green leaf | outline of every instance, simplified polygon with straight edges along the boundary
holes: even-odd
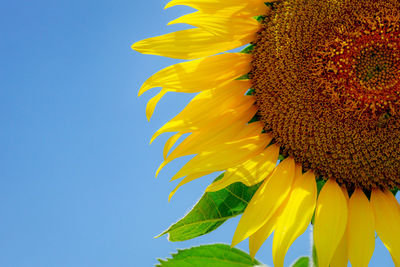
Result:
[[[308,267],[310,263],[310,258],[305,256],[303,257],[301,257],[298,259],[296,261],[291,267]]]
[[[236,248],[232,248],[228,245],[222,244],[214,244],[210,245],[204,245],[183,250],[178,250],[177,254],[172,254],[172,259],[161,260],[159,259],[160,264],[156,265],[159,267],[191,267],[195,266],[208,267],[247,267],[260,266],[260,264],[257,260],[253,259],[246,253]]]
[[[250,200],[258,188],[260,184],[249,187],[241,183],[234,183],[219,191],[205,193],[198,202],[187,215],[176,223],[172,225],[159,236],[169,233],[169,241],[185,241],[208,233],[216,229],[227,220],[242,213]],[[223,175],[222,173],[216,180],[221,179]]]

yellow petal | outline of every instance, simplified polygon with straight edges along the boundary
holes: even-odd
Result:
[[[347,226],[342,238],[332,258],[330,265],[330,267],[346,267],[348,264],[348,233],[347,235],[348,229],[348,223]],[[345,197],[347,202],[349,201],[348,193],[346,187],[341,187],[342,191]]]
[[[204,121],[208,124],[202,125],[201,129],[197,131],[194,131],[175,148],[165,160],[165,164],[166,164],[179,157],[196,154],[204,152],[218,152],[217,147],[221,149],[225,148],[219,146],[226,146],[228,142],[238,141],[251,136],[255,137],[260,136],[262,129],[262,124],[256,124],[249,127],[247,123],[250,119],[257,111],[255,107],[253,107],[245,112],[240,116],[236,116],[232,114],[225,114],[218,117],[220,124],[218,120]],[[190,132],[178,127],[174,130],[182,133]]]
[[[216,152],[220,151],[226,147],[233,147],[234,143],[241,140],[252,138],[259,138],[261,134],[263,125],[259,122],[250,125],[241,118],[240,121],[235,119],[231,120],[228,116],[220,116],[221,123],[224,127],[220,129],[220,124],[213,122],[208,125],[206,125],[197,131],[193,131],[188,137],[171,152],[167,159],[170,160],[178,157],[206,152]],[[269,135],[264,135],[268,138],[269,138]],[[225,123],[229,121],[229,125]]]
[[[250,16],[265,15],[268,9],[264,2],[269,2],[271,1],[253,0],[248,1],[238,0],[227,1],[223,0],[172,0],[164,7],[167,8],[177,5],[186,5],[194,8],[198,10],[206,12],[211,14],[218,11],[224,10],[229,11],[232,15],[236,14],[239,15],[244,14]]]
[[[220,190],[233,183],[237,182],[241,182],[248,186],[254,185],[260,182],[266,178],[273,171],[276,166],[279,155],[279,146],[273,144],[266,149],[258,155],[239,165],[235,167],[228,169],[224,175],[222,179],[215,182],[208,186],[206,190],[208,192],[216,191]]]
[[[273,243],[273,254],[274,266],[281,267],[283,266],[285,255],[291,245],[300,235],[304,233],[310,224],[315,208],[317,196],[317,188],[314,174],[310,171],[296,178],[292,187],[292,191],[288,199],[288,202],[282,214],[279,218],[277,222]]]
[[[163,155],[164,159],[166,159],[169,152],[172,147],[182,135],[181,133],[176,133],[178,134],[175,134],[168,139],[164,146]]]
[[[374,215],[371,207],[369,201],[361,189],[356,189],[351,197],[349,202],[348,225],[348,247],[349,259],[353,267],[367,267],[374,251],[375,243],[375,230],[374,226],[375,222]]]
[[[171,58],[191,60],[206,57],[239,47],[252,41],[255,37],[256,31],[243,33],[232,35],[217,36],[205,30],[197,28],[194,28],[170,33],[163,35],[145,39],[135,43],[131,46],[133,50],[145,54],[157,55]]]
[[[176,147],[168,156],[157,171],[156,176],[161,169],[167,164],[177,158],[185,156],[199,154],[190,164],[194,164],[200,160],[210,161],[212,155],[217,156],[221,153],[229,151],[232,153],[238,153],[237,149],[243,149],[239,147],[248,145],[247,151],[248,153],[241,155],[234,155],[239,158],[243,157],[247,158],[251,157],[264,147],[270,142],[271,138],[268,134],[261,134],[263,126],[261,123],[254,123],[248,126],[247,122],[250,117],[246,118],[246,114],[244,114],[245,121],[243,118],[234,116],[221,116],[220,118],[222,123],[218,124],[213,124],[203,128],[201,131],[197,131],[191,134]],[[228,162],[225,161],[223,170],[240,163]],[[247,115],[255,114],[256,110],[250,112]],[[179,177],[190,175],[187,173]],[[194,172],[194,170],[190,170],[189,172]],[[250,145],[252,144],[257,146],[257,147]],[[229,164],[229,166],[225,166],[225,164]],[[184,171],[183,169],[179,175]]]
[[[400,266],[400,213],[399,204],[396,199],[390,191],[383,192],[379,190],[372,190],[370,202],[374,212],[375,222],[375,228],[377,233],[388,250],[389,251],[396,266]]]
[[[278,165],[269,179],[264,181],[255,194],[246,208],[233,237],[232,244],[234,246],[253,234],[263,226],[271,217],[281,205],[289,194],[294,177],[295,169],[295,164],[293,158],[287,158]]]
[[[330,267],[344,267],[348,266],[348,246],[347,229],[341,240],[332,258],[330,265]]]
[[[149,121],[152,116],[156,107],[156,106],[161,99],[166,93],[166,90],[162,89],[158,94],[148,101],[146,108],[146,117]]]
[[[275,229],[276,227],[276,223],[281,215],[281,214],[285,207],[287,201],[284,201],[284,202],[265,224],[253,234],[249,237],[249,249],[250,255],[254,258],[256,254],[261,247],[264,242],[265,242]]]
[[[251,17],[234,17],[230,14],[222,13],[213,14],[211,17],[209,13],[197,12],[191,13],[178,18],[168,23],[168,25],[179,23],[184,23],[200,28],[213,34],[217,36],[225,36],[229,38],[233,36],[238,36],[245,34],[251,34],[257,32],[259,29],[260,25],[257,20]]]
[[[152,88],[157,87],[162,87],[169,91],[189,93],[193,93],[219,87],[249,72],[251,56],[243,53],[229,53],[176,64],[168,67],[160,71],[153,75],[144,83],[139,92],[139,95]]]
[[[170,66],[152,75],[142,86],[139,91],[139,96],[151,88],[161,87],[168,91],[182,92],[189,93],[193,93],[218,87],[239,77],[249,72],[250,70],[251,55],[240,53],[228,53],[210,57],[181,63]]]
[[[336,182],[332,180],[328,180],[322,189],[319,195],[316,207],[314,229],[314,240],[318,257],[319,267],[328,267],[333,255],[341,240],[346,229],[348,210],[348,204],[343,192]]]
[[[221,145],[231,141],[243,139],[246,135],[248,138],[248,131],[252,128],[246,127],[248,126],[245,121],[241,118],[234,116],[230,118],[227,116],[221,116],[220,118],[223,123],[217,127],[212,127],[216,124],[209,123],[212,125],[205,125],[199,130],[194,132],[190,135],[180,144],[173,150],[166,160],[171,161],[179,157],[196,154],[207,151],[212,152],[210,151],[217,152],[215,145]],[[227,126],[223,128],[218,128],[222,125]],[[257,134],[261,134],[261,129]]]
[[[179,188],[184,185],[196,179],[206,175],[206,173],[199,173],[195,175],[192,175],[188,176],[183,179],[179,183],[169,195],[168,200],[169,202]]]
[[[173,177],[174,179],[200,172],[206,172],[210,173],[218,171],[222,171],[239,164],[253,157],[264,149],[268,145],[272,138],[266,134],[259,134],[256,136],[251,136],[236,141],[228,142],[224,144],[217,145],[214,147],[215,151],[205,151],[198,154],[181,168]]]
[[[221,125],[221,129],[226,127],[224,124],[226,121],[225,115],[235,120],[245,119],[254,115],[250,110],[255,102],[255,98],[251,96],[245,96],[244,93],[250,87],[250,83],[247,81],[232,81],[224,85],[210,90],[204,91],[195,96],[185,108],[176,116],[159,129],[153,136],[151,142],[161,134],[167,132],[176,132],[178,131],[183,133],[192,132],[203,128],[212,123],[217,125]],[[215,124],[214,120],[220,121]]]

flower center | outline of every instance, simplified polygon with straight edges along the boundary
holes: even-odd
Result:
[[[389,47],[385,47],[383,48],[381,44],[380,46],[369,47],[361,52],[354,61],[356,63],[354,67],[357,78],[358,77],[360,84],[371,90],[381,90],[386,87],[392,83],[397,81],[398,74],[398,59],[393,56],[395,55],[394,51],[390,51]]]
[[[272,12],[266,18],[254,44],[251,76],[260,118],[265,124],[265,130],[271,133],[282,148],[282,153],[289,154],[306,169],[310,168],[323,177],[335,179],[349,188],[360,187],[366,190],[374,188],[393,188],[400,187],[400,20],[400,0],[361,1],[353,0],[336,1],[332,0],[293,0],[274,3]]]
[[[363,113],[368,113],[376,118],[388,111],[394,114],[398,108],[400,85],[398,77],[400,77],[400,31],[398,21],[394,18],[388,16],[387,20],[378,27],[376,25],[379,21],[378,17],[371,19],[366,22],[362,23],[363,17],[360,18],[353,14],[356,22],[352,23],[357,27],[350,27],[341,23],[336,33],[335,39],[327,40],[324,45],[318,48],[313,59],[318,75],[316,79],[323,83],[326,89],[325,93],[332,95],[336,101],[345,101],[354,108],[353,112],[360,116]]]

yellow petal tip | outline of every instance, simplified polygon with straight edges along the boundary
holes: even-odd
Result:
[[[169,195],[168,198],[168,202],[170,202],[172,198],[176,191],[172,191]]]
[[[156,136],[156,132],[152,137],[149,143],[150,144],[152,144],[154,141],[158,136],[157,134]]]
[[[146,90],[143,85],[139,90],[138,93],[138,97],[140,97]]]
[[[137,44],[135,43],[131,45],[131,49],[135,51],[136,51],[135,45]]]
[[[141,53],[140,49],[142,41],[139,41],[131,45],[131,49],[137,52]]]
[[[245,238],[242,237],[237,235],[236,233],[238,232],[235,232],[235,233],[232,240],[231,245],[231,247],[234,247],[245,239]]]
[[[165,166],[165,162],[163,162],[159,167],[156,172],[155,177],[157,178],[159,174],[159,173],[164,166]]]
[[[164,7],[164,9],[167,9],[175,5],[174,4],[173,2],[175,1],[171,1],[167,3]]]
[[[153,114],[153,112],[147,111],[146,114],[146,118],[149,122]]]
[[[174,22],[177,20],[173,20],[169,22],[168,21],[167,26],[169,26],[176,23]]]

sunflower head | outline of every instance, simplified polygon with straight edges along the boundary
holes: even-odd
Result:
[[[270,15],[263,21],[263,27],[258,33],[253,54],[251,77],[260,116],[265,125],[265,130],[273,135],[275,140],[280,144],[284,153],[292,156],[306,169],[311,169],[325,178],[331,178],[346,186],[349,190],[360,187],[367,191],[376,188],[392,189],[400,186],[400,113],[400,60],[399,3],[395,1],[312,1],[294,0],[276,3]]]
[[[217,191],[239,181],[247,186],[260,185],[243,214],[233,238],[232,246],[249,237],[250,253],[254,256],[265,240],[274,232],[273,250],[274,266],[283,266],[284,257],[293,241],[305,231],[314,217],[314,230],[313,237],[320,267],[346,266],[349,259],[353,266],[367,266],[374,250],[376,232],[389,250],[396,265],[400,266],[400,206],[391,191],[400,187],[400,0],[289,0],[273,1],[251,0],[172,0],[166,7],[181,4],[191,6],[199,11],[178,18],[172,23],[186,23],[197,27],[144,40],[133,45],[134,49],[143,53],[193,60],[171,66],[156,73],[146,81],[140,90],[140,94],[155,87],[161,87],[160,92],[149,101],[146,112],[149,119],[158,102],[168,92],[198,93],[184,110],[157,131],[152,140],[163,133],[173,132],[164,149],[164,161],[157,172],[174,159],[188,155],[196,155],[172,177],[172,180],[183,178],[171,195],[184,184],[211,173],[224,171],[223,178],[211,184],[206,191]],[[242,53],[220,53],[249,43],[252,45]],[[179,139],[186,134],[186,138],[172,149]],[[317,189],[317,182],[324,187]]]

